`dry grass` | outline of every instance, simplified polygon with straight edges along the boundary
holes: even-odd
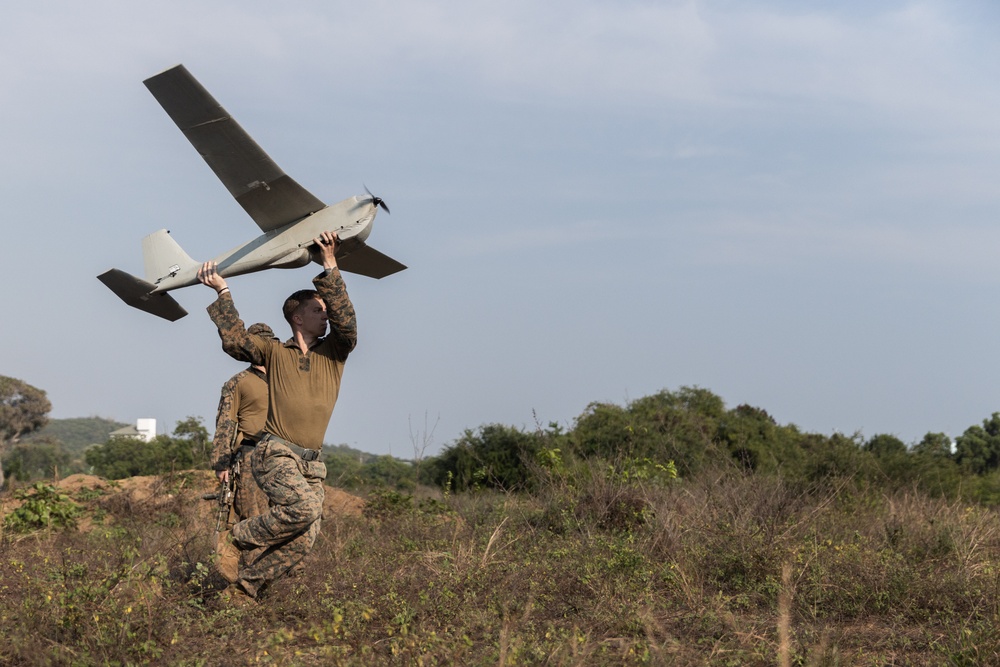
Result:
[[[1000,663],[1000,634],[996,633],[1000,522],[992,510],[908,494],[888,496],[831,484],[821,492],[795,488],[771,478],[712,472],[664,487],[616,482],[595,470],[584,484],[553,483],[531,496],[472,493],[423,502],[399,494],[374,497],[365,515],[329,519],[304,572],[275,586],[259,605],[244,609],[225,606],[211,567],[211,528],[197,499],[185,492],[133,503],[108,493],[85,502],[91,529],[2,536],[0,540],[0,665],[239,665],[255,663],[289,665],[526,665],[674,664],[679,665],[967,665]]]

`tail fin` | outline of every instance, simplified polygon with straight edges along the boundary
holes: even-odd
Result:
[[[198,264],[171,238],[168,230],[162,229],[147,236],[142,239],[142,248],[146,280],[153,283],[158,283],[160,279],[196,265]]]
[[[155,287],[152,283],[147,282],[118,269],[111,269],[97,277],[128,305],[171,321],[175,321],[185,316],[187,312],[166,292],[151,294]]]

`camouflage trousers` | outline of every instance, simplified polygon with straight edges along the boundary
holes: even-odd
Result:
[[[237,452],[241,462],[240,471],[235,478],[233,503],[225,533],[220,535],[216,547],[219,569],[230,582],[235,581],[238,577],[238,572],[256,560],[262,553],[263,549],[240,550],[235,547],[228,538],[233,524],[258,516],[267,512],[269,508],[267,497],[256,482],[250,470],[250,456],[253,451],[253,447],[243,447]]]
[[[254,479],[267,497],[269,506],[267,512],[237,523],[232,530],[233,543],[242,551],[248,554],[245,566],[240,568],[238,584],[253,597],[272,582],[285,575],[309,553],[320,531],[324,496],[323,483],[326,476],[326,465],[319,461],[305,461],[295,454],[285,445],[272,440],[267,440],[256,447],[249,458]]]

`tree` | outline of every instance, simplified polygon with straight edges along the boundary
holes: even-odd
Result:
[[[16,444],[22,436],[32,433],[44,427],[48,420],[48,414],[51,409],[51,404],[46,396],[46,392],[15,378],[0,376],[0,456],[11,445]],[[0,488],[4,486],[5,480],[2,464],[0,464]]]
[[[864,478],[871,467],[872,456],[862,451],[860,435],[856,434],[849,436],[837,432],[829,436],[813,433],[805,433],[799,442],[804,452],[803,479],[819,488],[829,488],[831,483],[850,478]]]
[[[94,473],[111,480],[140,475],[155,475],[193,468],[208,468],[207,431],[198,418],[191,417],[177,423],[172,436],[159,435],[148,443],[139,438],[111,438],[105,444],[92,447],[87,450],[85,456],[87,464],[93,468]]]
[[[763,409],[746,404],[742,404],[726,412],[718,421],[716,440],[728,449],[730,456],[743,470],[761,473],[775,473],[790,474],[801,469],[803,453],[799,443],[801,435],[795,426],[780,426],[774,418]]]
[[[440,456],[427,461],[427,469],[423,472],[432,482],[441,486],[449,486],[456,491],[463,491],[478,486],[508,491],[527,489],[533,481],[532,467],[543,440],[543,435],[523,431],[516,428],[499,424],[489,424],[480,427],[477,431],[466,430],[461,438],[445,449]]]
[[[86,463],[92,467],[94,473],[107,479],[120,479],[135,476],[165,474],[173,471],[190,469],[194,461],[190,449],[183,440],[172,438],[165,435],[157,435],[150,443],[136,437],[117,437],[109,439],[107,443],[89,448],[85,455]]]
[[[950,457],[952,453],[951,449],[952,445],[951,438],[944,433],[939,433],[928,432],[920,442],[916,443],[913,447],[913,453],[917,455],[941,458],[945,458]]]
[[[907,450],[905,443],[896,436],[889,434],[877,434],[864,444],[863,449],[871,453],[877,457],[887,457],[897,455],[905,454]]]
[[[412,491],[416,488],[414,467],[410,464],[390,456],[378,456],[361,466],[360,478],[368,486],[375,487],[390,488],[401,491]]]
[[[203,424],[200,417],[189,416],[184,420],[177,423],[173,432],[173,438],[184,442],[191,453],[192,460],[197,468],[211,468],[211,441],[207,429]]]
[[[344,489],[359,490],[374,488],[388,488],[406,492],[413,491],[416,487],[416,478],[417,468],[410,463],[390,456],[376,456],[353,450],[345,446],[332,447],[324,446],[324,462],[327,468],[327,483]]]
[[[3,459],[3,465],[8,477],[12,477],[20,481],[28,481],[36,479],[52,479],[58,474],[66,475],[71,463],[71,456],[57,439],[41,436],[15,445],[9,449]]]
[[[635,438],[636,429],[628,412],[625,408],[609,403],[594,402],[588,405],[584,413],[578,417],[572,432],[576,450],[583,458],[596,457],[612,458],[624,448],[632,449],[631,445]]]
[[[955,460],[966,469],[975,474],[981,475],[996,469],[1000,466],[1000,413],[993,413],[991,417],[983,421],[983,426],[971,426],[960,436],[956,438]]]
[[[661,463],[674,462],[681,476],[685,476],[698,469],[720,453],[715,440],[720,420],[727,414],[723,400],[709,391],[696,387],[682,387],[677,392],[664,391],[632,401],[626,408],[604,403],[592,403],[576,421],[570,439],[577,455],[583,458],[597,457],[612,461],[628,458],[648,458]]]

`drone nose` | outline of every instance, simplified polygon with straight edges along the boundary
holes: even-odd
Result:
[[[391,213],[388,206],[382,198],[374,195],[366,186],[364,186],[367,194],[371,197],[371,201],[374,206],[380,207],[387,212],[385,213]]]

